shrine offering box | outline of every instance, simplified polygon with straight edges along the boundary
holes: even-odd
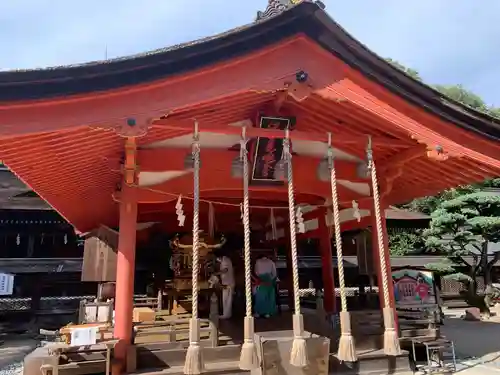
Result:
[[[328,375],[329,363],[330,339],[307,332],[303,332],[306,339],[307,351],[309,364],[304,368],[299,368],[295,367],[290,364],[290,355],[294,336],[292,331],[270,331],[268,332],[260,332],[255,334],[255,342],[257,346],[257,352],[260,364],[260,368],[251,371],[251,375]]]
[[[138,308],[134,308],[133,311],[133,321],[136,322],[151,322],[155,321],[156,317],[155,311],[150,308],[144,307],[140,307]]]

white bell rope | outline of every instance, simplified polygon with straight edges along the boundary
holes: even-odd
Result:
[[[293,327],[294,338],[291,353],[290,362],[293,366],[302,368],[308,365],[306,342],[304,336],[304,326],[303,317],[301,313],[299,289],[298,261],[296,231],[296,216],[294,194],[292,156],[290,148],[289,131],[287,128],[285,138],[283,141],[283,152],[285,164],[287,169],[288,187],[289,218],[290,232],[290,239],[292,263],[293,289],[294,304]]]
[[[357,361],[357,352],[356,354],[354,339],[351,332],[351,321],[347,306],[347,301],[345,285],[344,265],[343,258],[342,243],[341,226],[339,205],[336,172],[334,162],[334,158],[333,149],[331,145],[331,134],[329,134],[328,151],[328,164],[330,171],[330,176],[334,229],[338,269],[341,304],[340,322],[341,324],[341,335],[339,343],[338,354],[339,361],[353,362]]]
[[[246,313],[244,320],[244,342],[242,346],[239,365],[240,369],[249,371],[259,368],[259,366],[254,339],[254,319],[252,313],[252,296],[251,273],[251,244],[250,242],[251,234],[249,214],[249,175],[248,156],[246,136],[246,128],[242,129],[242,138],[240,142],[240,157],[243,164],[243,199],[242,210],[244,233],[244,251],[245,283]]]
[[[193,230],[192,234],[193,240],[192,253],[192,318],[190,319],[189,334],[189,345],[186,356],[184,371],[184,375],[197,375],[202,373],[204,366],[200,343],[200,323],[198,317],[198,296],[199,292],[198,281],[200,269],[199,268],[199,219],[200,165],[200,147],[198,129],[198,123],[195,121],[195,130],[193,138],[193,143],[192,152],[194,164],[193,176],[194,182],[193,193]]]
[[[377,242],[380,266],[380,271],[382,283],[384,306],[383,310],[384,324],[385,329],[384,334],[384,353],[387,355],[396,356],[401,354],[401,350],[398,335],[395,328],[395,323],[394,310],[390,304],[390,300],[388,280],[389,276],[385,259],[385,255],[384,236],[382,222],[378,181],[371,143],[371,137],[369,137],[367,152],[368,166],[371,176],[372,187],[374,207],[374,212],[376,224]]]

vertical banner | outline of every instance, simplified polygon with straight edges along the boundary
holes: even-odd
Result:
[[[250,182],[253,184],[283,184],[283,181],[276,179],[275,174],[275,169],[278,162],[282,159],[283,153],[283,139],[271,139],[262,137],[258,137],[253,152],[253,168]],[[282,130],[291,129],[292,123],[292,118],[279,117],[259,116],[258,119],[258,124],[261,129],[277,129]]]
[[[10,274],[0,273],[0,296],[12,295],[13,294],[14,282],[14,275]]]

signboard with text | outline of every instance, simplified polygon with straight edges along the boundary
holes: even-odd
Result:
[[[274,139],[259,137],[256,142],[253,153],[253,165],[251,179],[251,184],[283,184],[283,181],[276,178],[275,173],[277,163],[283,158],[283,139]],[[291,119],[289,118],[261,116],[259,119],[259,127],[265,129],[274,129],[285,130],[291,128]]]
[[[437,304],[434,276],[432,272],[408,268],[406,269],[401,269],[392,272],[392,278],[393,278],[396,307],[409,307],[422,305]]]

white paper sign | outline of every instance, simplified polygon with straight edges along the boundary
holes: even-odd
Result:
[[[92,345],[96,344],[97,340],[97,333],[98,327],[82,327],[80,328],[76,328],[72,329],[71,334],[71,346],[85,346]]]
[[[11,295],[13,294],[14,280],[14,275],[10,274],[0,273],[0,295],[4,296],[7,295]]]

